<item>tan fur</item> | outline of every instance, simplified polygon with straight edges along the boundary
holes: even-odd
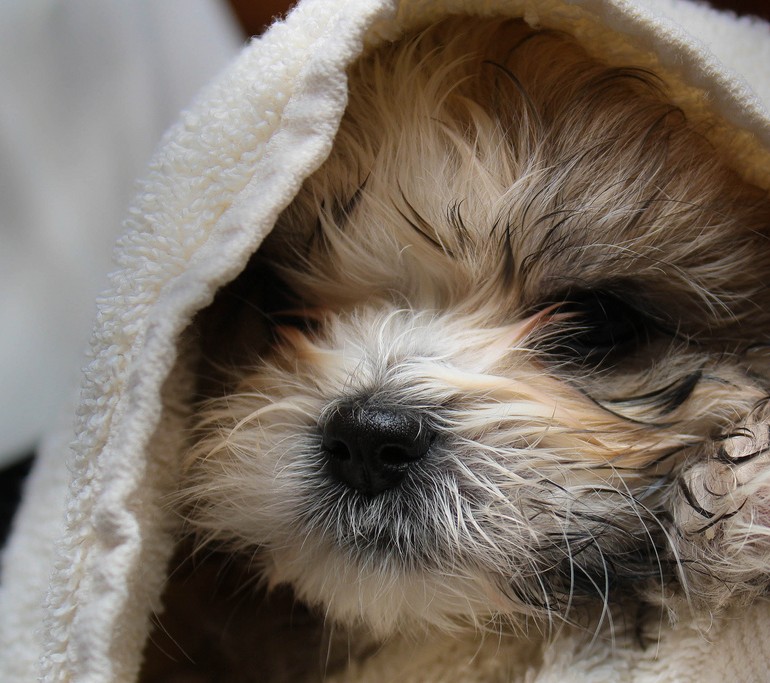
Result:
[[[346,624],[364,623],[381,635],[425,624],[446,628],[573,618],[577,608],[644,599],[672,606],[683,596],[697,609],[712,609],[765,592],[770,561],[768,467],[767,363],[761,351],[770,330],[768,296],[770,201],[721,165],[700,129],[666,101],[664,86],[650,73],[599,65],[561,34],[534,32],[518,21],[473,24],[459,17],[371,54],[350,73],[350,102],[331,156],[281,218],[253,265],[274,280],[245,310],[271,329],[272,343],[229,371],[223,396],[214,395],[200,409],[179,503],[199,537],[253,555],[268,584],[289,583],[300,598]],[[325,468],[318,428],[343,400],[384,404],[414,411],[438,436],[424,462],[402,486],[369,499],[331,480]],[[586,349],[607,331],[615,348]],[[212,361],[228,365],[228,350],[222,346]]]

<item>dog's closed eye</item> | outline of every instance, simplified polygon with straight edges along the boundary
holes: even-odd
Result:
[[[609,289],[584,289],[566,295],[554,313],[564,321],[549,339],[548,351],[561,360],[596,365],[617,360],[623,356],[630,354],[649,341],[654,330],[654,321],[635,304]]]

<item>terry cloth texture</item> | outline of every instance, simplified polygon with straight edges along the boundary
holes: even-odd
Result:
[[[208,87],[168,133],[141,187],[115,254],[117,268],[101,300],[75,419],[51,431],[26,490],[25,499],[4,563],[0,611],[0,680],[108,683],[135,681],[153,609],[157,609],[178,522],[163,505],[163,496],[174,487],[191,384],[188,362],[196,349],[180,349],[181,335],[197,312],[210,304],[216,291],[239,274],[304,181],[327,157],[346,102],[346,68],[365,50],[451,14],[523,17],[529,24],[566,31],[607,63],[647,67],[663,77],[675,103],[695,119],[707,121],[711,143],[749,181],[770,189],[770,31],[766,25],[677,0],[307,0],[247,48],[217,82]],[[644,650],[623,641],[588,645],[566,633],[534,664],[516,653],[441,644],[405,656],[401,642],[384,649],[361,671],[347,672],[348,681],[438,681],[457,680],[550,682],[577,681],[681,682],[764,681],[770,668],[770,608],[763,603],[708,624],[683,622],[664,627],[659,646]]]

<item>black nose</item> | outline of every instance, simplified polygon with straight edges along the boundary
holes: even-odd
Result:
[[[357,405],[344,405],[337,408],[322,427],[323,447],[331,474],[345,484],[367,495],[373,496],[398,485],[411,464],[419,460],[427,453],[434,436],[433,432],[425,427],[418,418],[405,411]]]

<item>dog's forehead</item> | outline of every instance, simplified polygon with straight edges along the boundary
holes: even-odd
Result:
[[[494,300],[500,310],[543,303],[575,290],[612,285],[667,294],[681,309],[703,292],[720,291],[739,269],[726,262],[714,267],[726,252],[744,259],[754,228],[724,221],[734,207],[758,202],[742,185],[736,194],[736,180],[719,163],[708,144],[666,99],[654,77],[638,69],[610,69],[590,61],[573,45],[557,48],[552,37],[527,42],[505,66],[478,58],[472,74],[458,40],[437,55],[410,52],[413,61],[365,60],[351,75],[351,105],[324,172],[309,180],[297,203],[306,205],[303,236],[315,279],[301,277],[310,297],[339,302],[369,298],[380,289],[406,298],[410,305],[436,308],[479,297]],[[486,83],[485,90],[469,86],[475,79]],[[288,221],[278,225],[277,235],[285,234]]]

